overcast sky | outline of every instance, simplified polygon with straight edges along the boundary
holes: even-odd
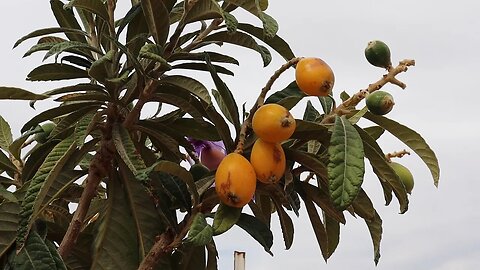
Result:
[[[416,181],[408,213],[398,215],[398,205],[394,200],[388,208],[384,206],[383,195],[377,180],[370,172],[366,175],[364,187],[372,199],[383,220],[384,232],[381,247],[382,256],[378,267],[374,267],[372,245],[368,231],[363,221],[347,216],[347,225],[341,227],[341,240],[337,250],[326,265],[323,260],[306,214],[303,210],[299,218],[292,216],[295,224],[295,237],[292,249],[285,251],[277,215],[272,217],[275,240],[273,248],[274,258],[264,252],[262,247],[248,237],[243,231],[236,229],[216,238],[220,254],[219,269],[233,269],[233,250],[246,251],[247,270],[276,269],[353,269],[432,269],[439,270],[480,269],[480,212],[477,207],[480,182],[478,175],[480,129],[477,114],[480,97],[478,80],[480,57],[480,3],[468,0],[452,1],[415,0],[392,1],[320,1],[310,0],[306,1],[271,1],[268,13],[278,20],[280,27],[279,34],[288,42],[297,56],[315,56],[323,59],[334,69],[336,80],[334,95],[339,101],[339,93],[345,91],[352,94],[382,76],[382,71],[369,65],[364,58],[363,51],[369,40],[380,39],[389,44],[394,63],[406,58],[415,58],[417,65],[398,77],[408,85],[406,91],[391,85],[384,88],[394,95],[396,106],[388,116],[414,129],[422,135],[436,153],[441,167],[439,189],[435,188],[429,171],[416,155],[404,157],[401,162],[411,169]],[[55,26],[55,22],[49,11],[49,1],[0,1],[0,22],[2,41],[0,45],[1,72],[0,85],[21,87],[38,93],[52,88],[52,83],[29,83],[24,80],[29,71],[41,62],[41,55],[25,59],[20,58],[33,42],[27,43],[12,51],[12,46],[17,39],[37,28]],[[250,105],[273,71],[284,62],[276,53],[271,65],[263,70],[260,58],[254,51],[235,49],[235,56],[242,62],[239,68],[234,67],[235,77],[226,79],[237,100],[241,103],[246,102]],[[19,128],[36,113],[28,107],[28,102],[3,102],[0,107],[0,113],[11,125],[17,138]],[[407,148],[391,136],[384,136],[381,141],[386,153]],[[294,79],[292,69],[275,82],[274,89],[280,89]],[[246,16],[247,20],[259,24],[255,18]],[[302,107],[293,113],[300,118]],[[40,101],[38,109],[44,108]],[[233,49],[226,45],[224,50]]]

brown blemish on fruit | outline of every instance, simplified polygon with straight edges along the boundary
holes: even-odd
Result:
[[[278,164],[279,163],[281,162],[282,158],[282,154],[280,150],[276,147],[274,147],[273,152],[273,158],[274,162]]]
[[[293,124],[291,119],[292,117],[291,113],[287,110],[286,109],[286,114],[282,120],[281,121],[281,126],[285,128],[286,128],[292,125]]]

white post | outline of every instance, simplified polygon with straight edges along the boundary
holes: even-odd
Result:
[[[245,270],[245,252],[235,251],[234,252],[234,270]]]

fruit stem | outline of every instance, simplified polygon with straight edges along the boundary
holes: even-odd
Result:
[[[251,123],[253,116],[259,107],[265,104],[264,103],[267,93],[271,88],[273,84],[280,76],[284,72],[291,67],[297,64],[303,57],[296,57],[291,59],[284,64],[277,70],[274,73],[269,79],[266,84],[262,89],[255,103],[250,110],[247,118],[242,124],[238,137],[238,141],[237,146],[234,152],[242,154],[247,134],[247,131]]]
[[[403,72],[407,71],[409,66],[415,66],[415,60],[406,59],[400,62],[397,66],[389,69],[387,74],[383,75],[381,79],[374,83],[369,84],[368,88],[360,90],[352,96],[346,100],[336,108],[327,116],[322,120],[322,123],[332,123],[336,115],[340,116],[349,113],[351,109],[357,105],[369,94],[381,89],[385,85],[388,83],[394,84],[398,86],[403,89],[406,89],[406,84],[397,79],[395,76]]]
[[[410,151],[409,153],[408,151],[404,149],[405,150],[398,151],[398,152],[396,151],[392,153],[387,153],[385,156],[388,162],[391,162],[391,158],[401,158],[405,155],[410,155]]]

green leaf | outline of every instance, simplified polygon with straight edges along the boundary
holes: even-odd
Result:
[[[382,220],[380,216],[379,216],[377,212],[375,212],[375,218],[371,221],[365,220],[365,221],[367,225],[372,239],[374,250],[374,261],[376,265],[378,264],[380,257],[380,244],[382,236]]]
[[[439,186],[438,185],[440,170],[437,157],[433,151],[420,134],[409,128],[399,123],[385,117],[381,116],[374,115],[370,113],[366,113],[364,117],[375,123],[391,133],[393,135],[403,142],[409,147],[422,159],[429,169],[432,175],[434,182],[435,186]]]
[[[47,110],[37,115],[31,119],[26,123],[24,125],[21,130],[22,133],[32,128],[45,121],[50,120],[56,117],[62,116],[89,106],[101,106],[101,103],[97,102],[79,102],[77,103],[73,103],[64,105]]]
[[[94,119],[97,114],[94,111],[83,116],[76,124],[74,134],[75,140],[77,144],[78,147],[82,147],[88,135],[93,129],[96,124],[98,119]]]
[[[310,170],[321,176],[325,177],[327,174],[327,169],[323,161],[319,159],[319,158],[312,154],[290,148],[284,148],[285,153],[287,158],[287,160],[295,161],[304,166]]]
[[[368,113],[368,107],[366,106],[360,110],[355,112],[353,115],[349,116],[348,120],[349,120],[352,125],[356,125],[360,119],[364,116],[367,111]]]
[[[48,97],[49,96],[36,94],[20,88],[12,87],[0,87],[0,99],[17,100],[42,100],[48,98]]]
[[[273,235],[271,231],[267,225],[260,221],[256,218],[250,215],[242,213],[239,219],[236,224],[244,230],[249,234],[259,243],[263,246],[266,252],[273,256],[273,254],[270,250],[273,244]]]
[[[336,249],[339,243],[340,231],[340,223],[329,216],[328,215],[324,215],[324,223],[327,235],[328,247],[328,254],[327,259],[328,257],[329,259]]]
[[[193,3],[193,7],[190,8],[184,19],[185,23],[189,23],[197,21],[213,19],[218,18],[222,18],[222,10],[216,1],[212,0],[198,0]]]
[[[188,234],[187,239],[186,241],[191,243],[197,246],[203,246],[207,244],[212,241],[213,237],[213,228],[206,222],[205,215],[201,213],[197,213],[194,218]]]
[[[314,202],[318,206],[322,209],[325,214],[340,223],[345,224],[346,220],[342,212],[336,209],[326,190],[320,188],[306,182],[300,182],[299,190],[299,194],[306,200],[310,200]]]
[[[110,23],[108,12],[105,4],[100,0],[72,0],[67,4],[66,3],[65,8],[68,8],[75,7],[89,12],[95,14],[103,19],[106,23]]]
[[[15,172],[18,170],[14,164],[12,162],[5,154],[3,151],[0,151],[0,169],[6,171],[11,171]]]
[[[13,47],[14,48],[21,44],[23,41],[36,37],[41,36],[58,33],[66,33],[64,34],[70,33],[77,34],[85,36],[89,36],[87,35],[89,34],[84,31],[76,29],[59,27],[55,27],[53,28],[38,29],[24,36],[17,41],[16,42]]]
[[[141,0],[141,4],[144,16],[146,20],[150,33],[153,37],[156,43],[161,46],[165,45],[165,43],[168,37],[170,24],[169,19],[169,13],[163,2],[164,1],[146,0]]]
[[[57,0],[50,0],[50,5],[55,17],[57,22],[62,28],[75,29],[82,30],[81,27],[75,17],[73,11],[68,9],[64,9],[64,2]],[[71,33],[65,33],[69,40],[76,41],[84,43],[87,43],[86,39],[84,35],[75,34]]]
[[[2,198],[7,201],[10,202],[18,203],[18,201],[14,194],[6,189],[4,186],[0,184],[0,198]]]
[[[309,100],[308,99],[305,111],[303,116],[303,120],[306,121],[315,122],[320,116],[320,114],[313,105],[311,101]]]
[[[142,170],[146,168],[146,166],[143,160],[136,149],[134,144],[130,136],[128,131],[120,124],[114,124],[112,131],[112,138],[117,152],[122,159],[133,174],[136,175]]]
[[[264,42],[280,54],[287,61],[295,57],[295,56],[287,42],[286,42],[281,38],[277,35],[276,35],[271,38],[266,38],[264,35],[264,30],[249,24],[240,23],[238,25],[238,29],[242,30],[263,41]]]
[[[263,25],[263,34],[267,39],[272,38],[275,36],[278,30],[278,25],[276,21],[270,16],[264,12],[257,1],[234,0],[229,0],[228,2],[236,5],[246,10],[256,16],[262,21]]]
[[[226,27],[228,32],[231,33],[235,32],[237,30],[238,22],[238,21],[235,16],[234,17],[231,13],[224,11],[223,10],[223,15]]]
[[[175,65],[172,66],[172,69],[189,69],[199,71],[209,71],[208,66],[208,65],[204,63],[200,63],[191,62],[187,63],[183,63]],[[215,69],[216,72],[219,73],[228,75],[233,76],[234,74],[233,72],[221,66],[217,65],[212,65]]]
[[[367,132],[374,140],[378,140],[385,131],[385,129],[379,126],[373,126],[369,127],[363,128],[365,132]]]
[[[130,210],[132,214],[132,218],[135,224],[138,242],[139,246],[138,247],[140,255],[143,258],[148,252],[155,242],[155,237],[163,231],[164,226],[161,222],[153,201],[147,190],[122,163],[120,166],[120,172],[125,191],[126,196],[128,200]]]
[[[20,225],[17,235],[17,249],[21,249],[35,218],[39,213],[39,209],[51,186],[61,172],[65,164],[70,156],[76,148],[72,135],[55,146],[45,159],[43,163],[38,170],[31,181],[22,203],[22,209],[20,213],[21,218]]]
[[[15,265],[14,269],[23,270],[23,269],[28,270],[34,269],[43,270],[55,270],[66,269],[65,265],[61,261],[59,256],[56,250],[51,250],[46,244],[44,239],[36,232],[32,231],[29,235],[26,241],[25,246],[17,255],[15,258]]]
[[[239,113],[238,109],[237,104],[232,93],[227,86],[223,81],[218,75],[215,69],[211,63],[207,55],[206,60],[212,78],[217,89],[217,92],[213,91],[215,99],[216,99],[217,103],[222,111],[226,117],[234,126],[238,134],[240,131],[240,124]],[[215,95],[216,92],[219,95]]]
[[[333,107],[335,104],[333,97],[329,96],[319,96],[318,98],[322,107],[324,114],[327,115],[332,111]]]
[[[230,131],[229,127],[222,116],[215,110],[214,106],[209,106],[206,104],[204,104],[205,109],[208,117],[217,129],[217,131],[221,138],[225,146],[228,153],[234,150],[234,143],[231,137]]]
[[[265,48],[261,46],[256,42],[254,38],[247,34],[242,32],[238,32],[230,33],[227,31],[220,31],[222,32],[217,32],[210,35],[205,38],[203,42],[216,41],[229,43],[251,49],[257,51],[261,55],[264,65],[267,66],[271,61],[271,56],[269,52]]]
[[[48,63],[50,64],[45,64],[37,67],[33,70],[27,75],[27,80],[34,81],[49,81],[64,80],[82,78],[89,78],[88,72],[84,69],[81,69],[71,65],[54,63]]]
[[[281,228],[286,250],[290,249],[291,245],[293,244],[294,234],[294,228],[293,223],[289,215],[287,214],[278,198],[272,196],[272,201],[274,202],[276,211],[279,217]]]
[[[325,228],[315,207],[312,201],[308,200],[304,200],[308,215],[318,243],[321,250],[322,255],[325,261],[326,261],[329,256],[328,237]]]
[[[173,76],[168,76],[164,78],[160,81],[161,84],[165,84],[179,87],[191,93],[199,98],[208,104],[212,104],[210,95],[206,87],[199,81],[192,78],[180,75],[171,75]]]
[[[271,95],[266,99],[265,104],[270,103],[276,103],[283,106],[289,110],[293,108],[296,104],[306,96],[298,87],[295,81],[291,83],[286,87],[282,90],[276,92]]]
[[[237,222],[240,217],[243,208],[232,207],[221,203],[220,204],[215,214],[213,224],[213,235],[219,235],[227,231]]]
[[[107,92],[103,86],[97,84],[89,83],[79,83],[79,84],[57,88],[44,92],[43,95],[52,96],[56,95],[61,94],[76,92],[93,91],[104,94],[107,93]]]
[[[111,50],[108,52],[93,63],[88,71],[89,76],[90,76],[94,79],[102,83],[105,83],[110,76],[110,71],[113,59],[114,59],[116,52],[117,51]]]
[[[139,57],[149,59],[159,63],[165,70],[169,70],[172,68],[168,62],[162,57],[162,48],[155,44],[146,44],[140,49],[139,56]]]
[[[208,56],[212,62],[230,63],[231,64],[239,65],[239,61],[234,58],[230,56],[214,52],[203,52],[199,53],[183,52],[176,52],[171,55],[168,59],[170,62],[181,60],[191,60],[204,61],[205,59],[205,55],[209,55]]]
[[[48,51],[44,57],[43,62],[51,56],[56,55],[55,59],[57,62],[58,55],[66,51],[82,50],[83,51],[90,51],[98,53],[99,55],[103,55],[103,52],[97,48],[82,42],[74,41],[67,41],[59,43],[58,43],[52,46]]]
[[[117,175],[110,178],[107,184],[107,204],[105,210],[100,212],[99,220],[97,222],[95,238],[93,244],[93,261],[90,269],[133,269],[137,268],[140,261],[139,254],[137,233],[127,199],[119,181]]]
[[[327,144],[330,137],[330,135],[327,127],[317,123],[306,121],[296,119],[296,129],[290,138],[306,140],[316,140]]]
[[[176,130],[179,134],[183,134],[184,136],[189,137],[194,139],[212,141],[217,141],[222,140],[218,134],[217,129],[213,125],[208,122],[204,121],[205,122],[200,122],[194,119],[190,118],[180,118],[171,123],[167,125],[174,130]]]
[[[89,59],[84,58],[84,57],[72,55],[66,55],[61,58],[60,63],[64,63],[65,61],[71,63],[75,65],[89,69],[91,67],[92,63],[93,62]]]
[[[0,117],[0,148],[8,152],[9,150],[9,146],[12,144],[13,140],[10,126],[6,120],[1,116]],[[0,87],[0,92],[2,92],[1,88]]]
[[[403,185],[398,176],[391,167],[388,163],[382,150],[375,140],[365,131],[358,127],[356,127],[357,131],[361,137],[364,145],[365,156],[369,161],[372,167],[374,172],[379,178],[384,189],[387,188],[384,192],[389,192],[391,197],[391,191],[393,190],[399,202],[400,208],[400,213],[405,213],[408,209],[409,200],[408,199],[407,193]],[[389,204],[388,196],[386,199],[387,205]]]
[[[21,209],[20,205],[14,202],[4,202],[0,204],[0,227],[2,231],[0,235],[0,256],[3,257],[3,256],[14,242],[20,218],[19,213]]]
[[[335,122],[328,150],[329,156],[328,172],[329,182],[329,189],[331,197],[335,205],[340,209],[346,209],[352,202],[359,192],[363,179],[365,170],[364,159],[364,153],[362,141],[360,136],[354,127],[350,123],[345,116],[340,117],[336,116]]]
[[[376,211],[374,207],[372,202],[365,191],[362,188],[352,203],[353,208],[355,213],[359,215],[362,218],[368,221],[372,221],[375,219]]]

